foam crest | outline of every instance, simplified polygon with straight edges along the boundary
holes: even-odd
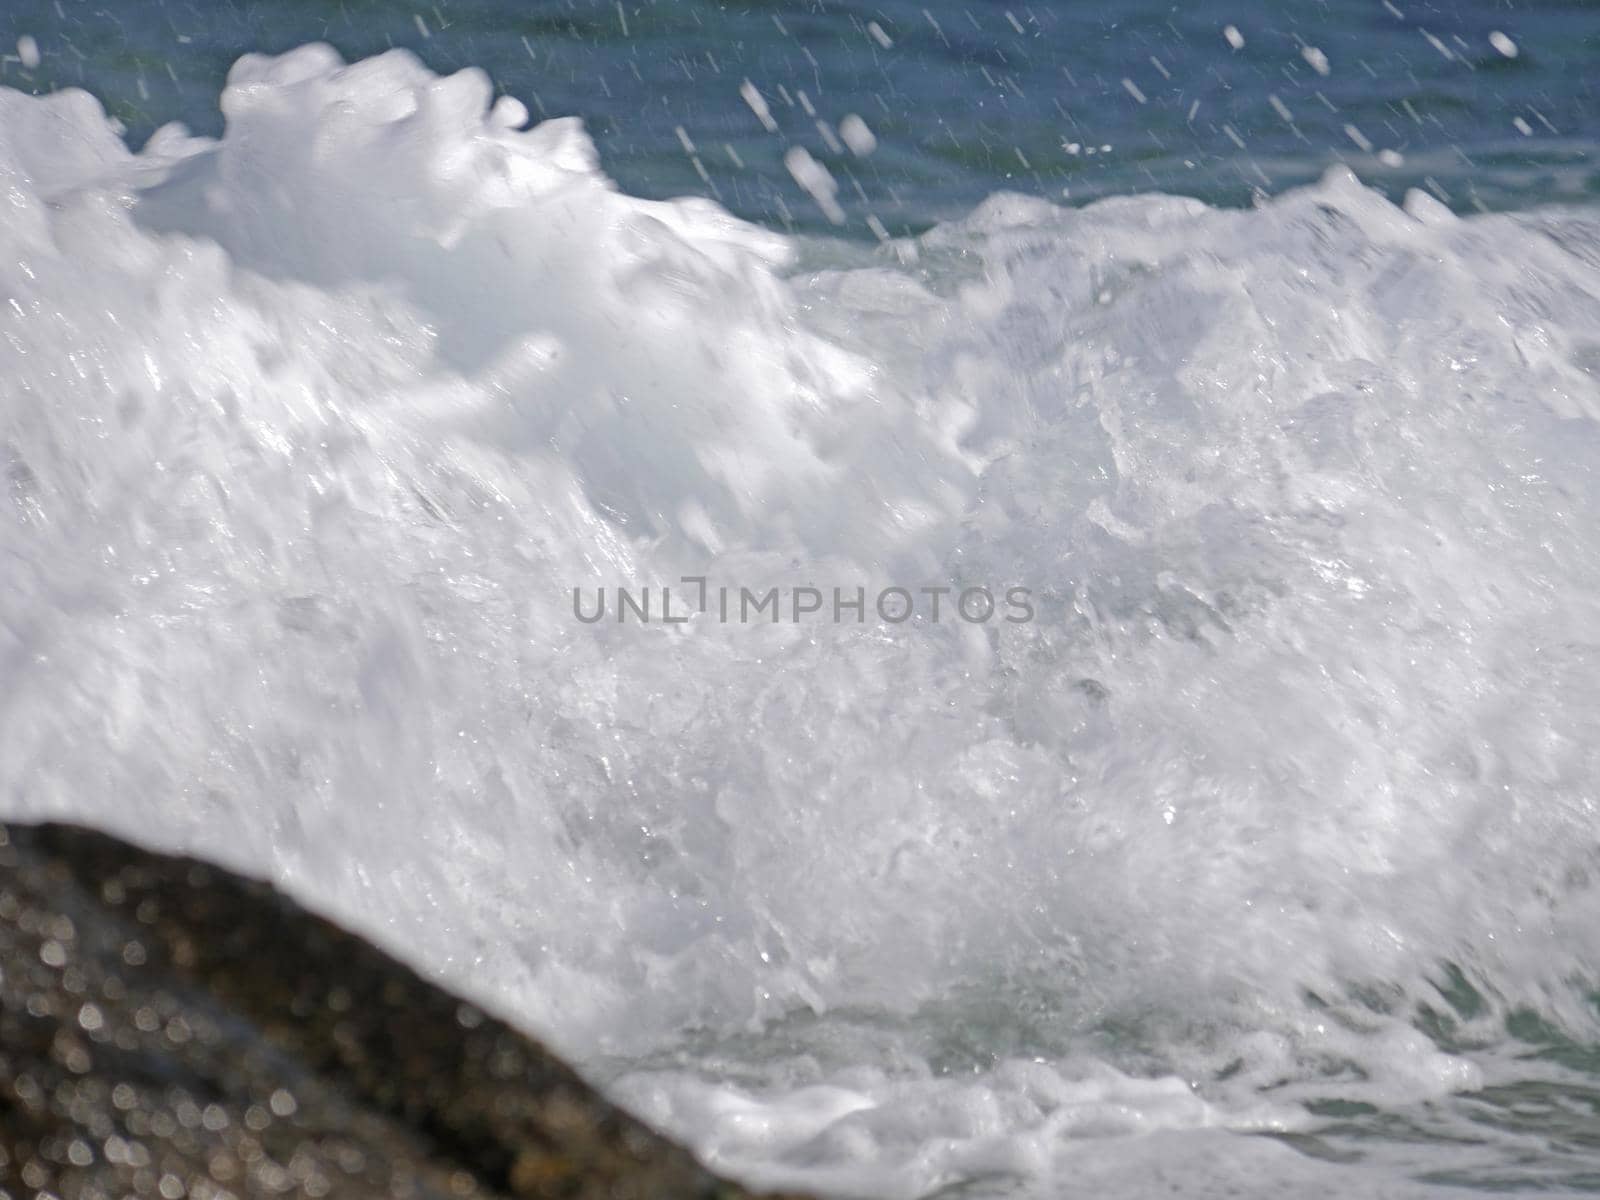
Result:
[[[1595,1038],[1597,661],[1600,225],[1583,212],[1457,219],[1420,196],[1398,208],[1341,173],[1246,212],[1145,195],[1072,210],[1002,195],[903,255],[792,243],[699,201],[643,202],[612,188],[577,122],[535,125],[474,70],[439,79],[399,52],[347,67],[322,46],[236,66],[216,142],[170,127],[130,155],[88,97],[0,95],[0,460],[7,492],[0,529],[0,801],[11,818],[66,814],[265,873],[580,1056],[665,1124],[751,1177],[866,1195],[915,1195],[965,1179],[1103,1179],[1108,1187],[1153,1188],[1189,1163],[1220,1191],[1243,1167],[1300,1187],[1310,1160],[1240,1132],[1318,1134],[1317,1105],[1444,1106],[1500,1077],[1531,1012],[1548,1040]],[[677,585],[685,573],[737,588],[1028,587],[1033,621],[844,620],[586,624],[573,616],[572,588]],[[1143,1176],[1107,1145],[1129,1137],[1154,1150]]]

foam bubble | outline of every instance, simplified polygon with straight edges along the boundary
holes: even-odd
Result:
[[[839,135],[857,158],[870,156],[877,148],[877,137],[858,114],[850,113],[839,124]]]

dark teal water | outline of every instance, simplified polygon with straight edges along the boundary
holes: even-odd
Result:
[[[1424,186],[1461,212],[1600,199],[1600,5],[1591,0],[1467,0],[1422,4],[1365,0],[1232,0],[1225,4],[1156,2],[1043,3],[1024,0],[732,3],[691,0],[450,0],[401,4],[380,0],[239,0],[202,4],[137,0],[11,0],[0,15],[0,46],[10,53],[22,33],[35,38],[42,60],[31,70],[12,54],[0,83],[32,92],[81,85],[100,97],[136,146],[160,124],[177,119],[201,134],[220,131],[217,97],[230,64],[241,54],[328,40],[350,59],[404,46],[440,72],[478,65],[536,115],[581,115],[600,145],[605,167],[626,191],[647,196],[713,194],[737,214],[777,226],[824,227],[821,213],[782,166],[784,150],[804,145],[839,177],[848,233],[867,237],[869,213],[895,234],[963,213],[994,190],[1013,189],[1077,203],[1111,194],[1168,190],[1230,205],[1308,181],[1338,159],[1393,196]],[[816,119],[833,126],[854,111],[878,134],[879,150],[867,160],[830,149]],[[766,132],[738,92],[747,77],[766,95],[779,131]],[[1498,31],[1518,50],[1507,58],[1489,40]],[[1237,49],[1223,34],[1231,24],[1244,41]]]

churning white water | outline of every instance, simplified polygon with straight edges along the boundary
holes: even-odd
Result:
[[[1462,1181],[1488,1189],[1591,1178],[1600,926],[1600,213],[1575,211],[1458,219],[1421,194],[1399,209],[1344,174],[1243,212],[1152,194],[1071,210],[1004,195],[909,247],[799,246],[701,202],[649,203],[614,191],[576,121],[537,125],[475,71],[439,79],[399,52],[351,66],[312,46],[234,68],[220,142],[165,129],[133,156],[87,94],[0,95],[0,798],[6,817],[69,816],[263,873],[576,1056],[644,1113],[743,1177],[861,1196],[1264,1193],[1414,1195]],[[818,588],[819,616],[579,621],[572,590],[678,587],[686,575],[738,590]],[[969,621],[948,606],[963,587],[1028,588],[1034,619]],[[918,593],[914,619],[883,620],[871,599],[893,586]],[[954,587],[937,622],[918,589]],[[866,612],[830,610],[862,587]]]

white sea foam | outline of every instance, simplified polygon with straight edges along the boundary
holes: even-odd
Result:
[[[1336,1167],[1246,1132],[1318,1130],[1310,1100],[1398,1108],[1508,1078],[1513,1008],[1579,1038],[1597,1034],[1583,988],[1600,959],[1594,785],[1600,741],[1599,219],[1581,212],[1459,219],[1420,193],[1398,209],[1345,174],[1241,213],[1150,195],[1070,210],[1005,195],[921,240],[916,257],[826,246],[848,269],[808,270],[807,250],[700,201],[644,202],[614,191],[575,121],[527,129],[477,71],[439,79],[399,52],[349,67],[316,46],[234,68],[220,143],[168,128],[131,155],[86,94],[0,95],[0,505],[0,803],[9,817],[73,816],[261,871],[582,1058],[659,1121],[748,1176],[883,1197],[991,1175],[1049,1195],[1061,1175],[1134,1195],[1180,1178],[1198,1195],[1240,1184],[1377,1195],[1376,1166]],[[580,624],[571,588],[672,583],[688,573],[739,586],[1028,585],[1039,606],[1033,623]],[[1403,1139],[1381,1187],[1399,1196],[1430,1160]],[[1413,1027],[1471,984],[1447,1045]]]

